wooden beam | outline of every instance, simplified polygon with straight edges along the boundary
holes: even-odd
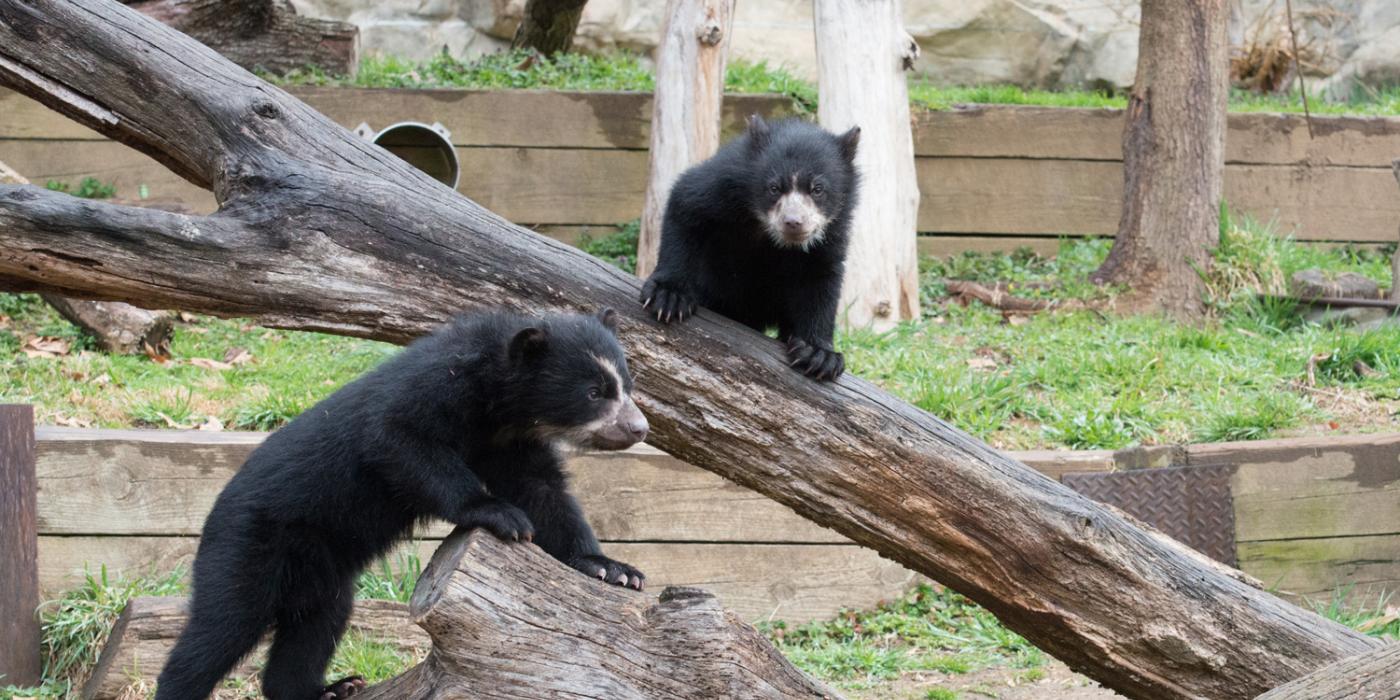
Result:
[[[1400,643],[1393,643],[1365,653],[1344,659],[1270,691],[1260,696],[1255,700],[1393,700],[1400,697]]]
[[[36,476],[33,407],[28,405],[0,404],[0,681],[7,685],[25,686],[38,685],[41,673],[41,637],[37,610],[40,602],[38,577]]]

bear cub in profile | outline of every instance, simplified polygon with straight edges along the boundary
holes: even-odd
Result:
[[[262,678],[263,693],[274,700],[330,700],[355,694],[365,683],[356,677],[324,686],[323,674],[350,615],[358,573],[424,520],[437,517],[459,526],[484,528],[502,539],[533,542],[571,568],[611,583],[641,589],[645,578],[637,569],[606,557],[567,486],[559,446],[622,450],[644,439],[649,426],[630,396],[633,382],[616,336],[613,311],[597,316],[562,315],[534,318],[502,313],[468,316],[444,327],[336,392],[266,439],[222,492],[206,521],[194,564],[191,617],[158,680],[157,700],[204,699],[269,628],[276,630]]]
[[[804,120],[788,119],[770,124],[754,115],[745,134],[722,147],[715,156],[683,173],[672,188],[664,215],[657,268],[643,286],[640,301],[662,322],[682,321],[701,305],[760,331],[776,325],[793,368],[820,380],[836,379],[844,370],[844,357],[834,349],[833,337],[852,213],[856,204],[858,176],[853,163],[860,135],[858,126],[838,136]]]

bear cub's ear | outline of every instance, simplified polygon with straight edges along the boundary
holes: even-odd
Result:
[[[597,313],[597,318],[602,325],[615,334],[617,329],[617,314],[613,308],[605,308]]]
[[[770,139],[771,131],[767,122],[759,114],[752,114],[747,121],[747,129],[749,137],[749,148],[752,153],[756,153],[762,150],[767,146]]]
[[[548,347],[548,333],[544,328],[536,327],[528,327],[517,332],[510,342],[508,354],[513,363],[536,358]]]
[[[855,126],[839,137],[840,146],[843,157],[849,162],[853,162],[856,155],[857,149],[859,143],[861,130],[859,126]]]

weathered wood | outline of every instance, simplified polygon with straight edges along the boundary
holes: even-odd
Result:
[[[920,158],[916,160],[919,181],[926,183],[920,204],[919,231],[982,235],[1114,235],[1122,183],[1120,165],[1110,162],[960,158]],[[579,225],[610,226],[637,218],[646,180],[645,152],[601,149],[458,148],[463,172],[490,176],[464,176],[458,190],[479,202],[488,203],[510,220],[532,225]],[[1395,181],[1387,170],[1338,168],[1299,170],[1284,167],[1231,166],[1226,168],[1226,197],[1235,212],[1278,223],[1278,231],[1305,240],[1343,240],[1393,243],[1400,202],[1394,195]],[[149,158],[114,143],[23,141],[0,140],[0,159],[28,171],[36,182],[51,179],[75,181],[89,175],[116,185],[119,192],[134,193],[144,183],[153,197],[180,201],[194,211],[205,214],[215,208],[213,196],[171,174]]]
[[[289,0],[121,0],[131,7],[196,39],[243,68],[281,73],[313,66],[331,75],[353,75],[358,67],[359,53],[358,27],[354,24],[299,16]]]
[[[364,122],[380,127],[407,120],[442,123],[449,131],[455,146],[510,146],[530,148],[581,148],[646,150],[649,146],[653,97],[648,93],[624,92],[577,92],[546,90],[485,90],[365,88],[299,86],[287,90],[345,128]],[[100,134],[69,119],[58,116],[34,100],[0,88],[0,112],[7,116],[0,124],[0,139],[105,140]],[[747,115],[758,113],[770,118],[792,113],[792,102],[783,96],[756,94],[726,94],[722,106],[722,139],[742,133]]]
[[[1389,297],[1393,300],[1400,301],[1400,247],[1391,253],[1391,284],[1389,292]],[[1398,183],[1400,183],[1400,159],[1397,159],[1392,162],[1392,171]]]
[[[656,75],[651,127],[650,158],[642,209],[636,274],[644,280],[655,270],[659,255],[663,216],[671,188],[678,177],[688,168],[712,156],[720,145],[720,120],[725,71],[729,49],[735,0],[668,0],[665,28],[655,53]]]
[[[839,696],[799,672],[753,628],[723,609],[710,593],[696,588],[665,588],[659,596],[621,589],[578,574],[531,545],[510,545],[481,532],[458,531],[443,543],[420,578],[411,602],[412,619],[433,637],[428,660],[396,678],[368,689],[364,697],[438,699],[587,697],[647,700],[667,698],[835,698]]]
[[[1400,697],[1400,643],[1392,643],[1383,647],[1339,661],[1261,695],[1257,700],[1393,700]]]
[[[1240,542],[1237,546],[1237,559],[1239,566],[1283,596],[1308,606],[1312,603],[1328,604],[1334,597],[1343,598],[1355,606],[1372,607],[1391,599],[1400,586],[1400,538],[1393,534],[1374,536],[1326,537],[1302,539]]]
[[[983,235],[979,236],[964,236],[941,234],[928,234],[917,237],[917,247],[919,256],[947,257],[970,252],[981,253],[999,253],[1015,251],[1021,248],[1028,248],[1038,255],[1052,257],[1056,255],[1060,246],[1060,237],[1024,237]]]
[[[848,544],[827,544],[656,542],[602,542],[606,552],[639,568],[647,574],[649,588],[672,585],[705,587],[715,593],[725,605],[747,620],[781,619],[794,623],[833,618],[842,608],[868,608],[901,595],[924,578],[866,548]],[[85,572],[95,572],[104,566],[111,575],[162,574],[179,569],[189,570],[199,540],[195,536],[43,536],[39,537],[39,585],[46,594],[54,595],[81,583]],[[400,555],[413,553],[425,562],[441,540],[425,539],[404,545],[385,559],[392,568],[402,561]]]
[[[522,17],[512,42],[512,48],[531,48],[546,55],[569,51],[587,0],[526,0]]]
[[[131,600],[122,611],[104,645],[98,661],[82,688],[82,700],[116,700],[132,697],[132,690],[151,689],[188,618],[188,599],[181,597],[139,597]],[[356,602],[349,624],[348,635],[360,634],[419,657],[426,655],[431,643],[428,635],[412,623],[407,604],[381,600],[361,600]],[[249,678],[256,674],[265,658],[267,644],[266,639],[229,674],[229,678]],[[145,693],[137,693],[135,697],[145,697]]]
[[[1225,0],[1143,0],[1137,74],[1129,100],[1123,136],[1123,203],[1116,235],[1108,256],[1090,278],[1096,282],[1128,286],[1129,291],[1117,300],[1121,309],[1161,311],[1179,318],[1196,318],[1204,312],[1202,271],[1210,265],[1210,251],[1219,240],[1219,210],[1222,193],[1228,88],[1228,48]]]
[[[1318,440],[1312,445],[1292,445],[1274,450],[1265,447],[1249,450],[1246,462],[1224,456],[1233,451],[1218,448],[1210,452],[1223,456],[1215,463],[1239,465],[1231,481],[1236,511],[1236,536],[1240,542],[1374,535],[1389,535],[1400,538],[1400,435],[1385,435],[1341,442]],[[1201,451],[1190,456],[1204,461]]]
[[[651,444],[759,492],[971,597],[1046,651],[1120,692],[1139,697],[1176,698],[1256,694],[1377,642],[1278,599],[1166,538],[1156,536],[854,376],[819,385],[787,369],[778,343],[706,312],[679,328],[659,328],[640,312],[637,280],[566,246],[515,227],[170,29],[100,0],[0,0],[0,80],[150,154],[195,184],[210,185],[223,201],[219,216],[197,217],[84,201],[31,188],[0,185],[0,274],[20,286],[231,315],[258,315],[270,326],[328,331],[404,343],[464,308],[617,308],[620,334],[637,377],[636,399],[652,423]]]
[[[915,171],[906,71],[912,68],[920,50],[917,43],[903,29],[901,3],[896,0],[816,0],[814,7],[815,36],[818,62],[819,120],[824,127],[838,134],[856,126],[862,130],[854,162],[860,177],[859,195],[853,215],[838,317],[842,325],[885,331],[901,321],[920,318],[918,260],[916,237],[920,199],[920,184]]]
[[[35,451],[33,407],[28,405],[0,404],[0,641],[0,677],[6,685],[27,686],[39,684],[42,669],[40,628],[37,611],[40,602],[38,573]]]

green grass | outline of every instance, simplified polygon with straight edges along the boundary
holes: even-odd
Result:
[[[410,601],[414,588],[423,568],[421,560],[416,553],[399,554],[391,565],[389,558],[384,558],[361,574],[356,584],[356,597],[362,599],[373,599],[397,601],[405,604]]]
[[[443,54],[420,62],[391,57],[363,58],[355,78],[335,78],[311,67],[281,76],[261,76],[281,85],[345,85],[363,87],[491,89],[543,89],[597,91],[651,91],[655,83],[650,67],[636,54],[625,52],[601,54],[561,54],[549,59],[520,50],[489,54],[466,61]],[[919,75],[908,81],[911,105],[928,110],[947,110],[963,104],[997,104],[1097,108],[1123,108],[1127,101],[1123,94],[1077,90],[1050,91],[1026,89],[1009,85],[963,86],[935,86]],[[814,83],[797,77],[784,67],[761,62],[735,60],[727,66],[725,89],[730,92],[783,94],[793,99],[801,113],[815,113],[818,92]],[[1310,107],[1315,114],[1400,115],[1400,88],[1362,90],[1347,101],[1328,101],[1319,96],[1310,98]],[[1297,92],[1275,95],[1261,95],[1233,90],[1229,102],[1232,112],[1300,112],[1304,109]]]
[[[591,255],[610,262],[628,273],[635,273],[640,226],[639,220],[634,220],[618,227],[616,231],[599,236],[586,232],[581,236],[579,247]]]
[[[907,672],[934,671],[949,675],[964,674],[991,666],[1006,665],[1019,668],[1037,668],[1045,662],[1045,655],[1014,632],[1007,630],[988,612],[959,595],[941,587],[922,584],[898,600],[869,611],[846,611],[833,620],[790,627],[782,622],[763,624],[764,631],[793,663],[814,676],[848,688],[859,688],[891,680]]]

